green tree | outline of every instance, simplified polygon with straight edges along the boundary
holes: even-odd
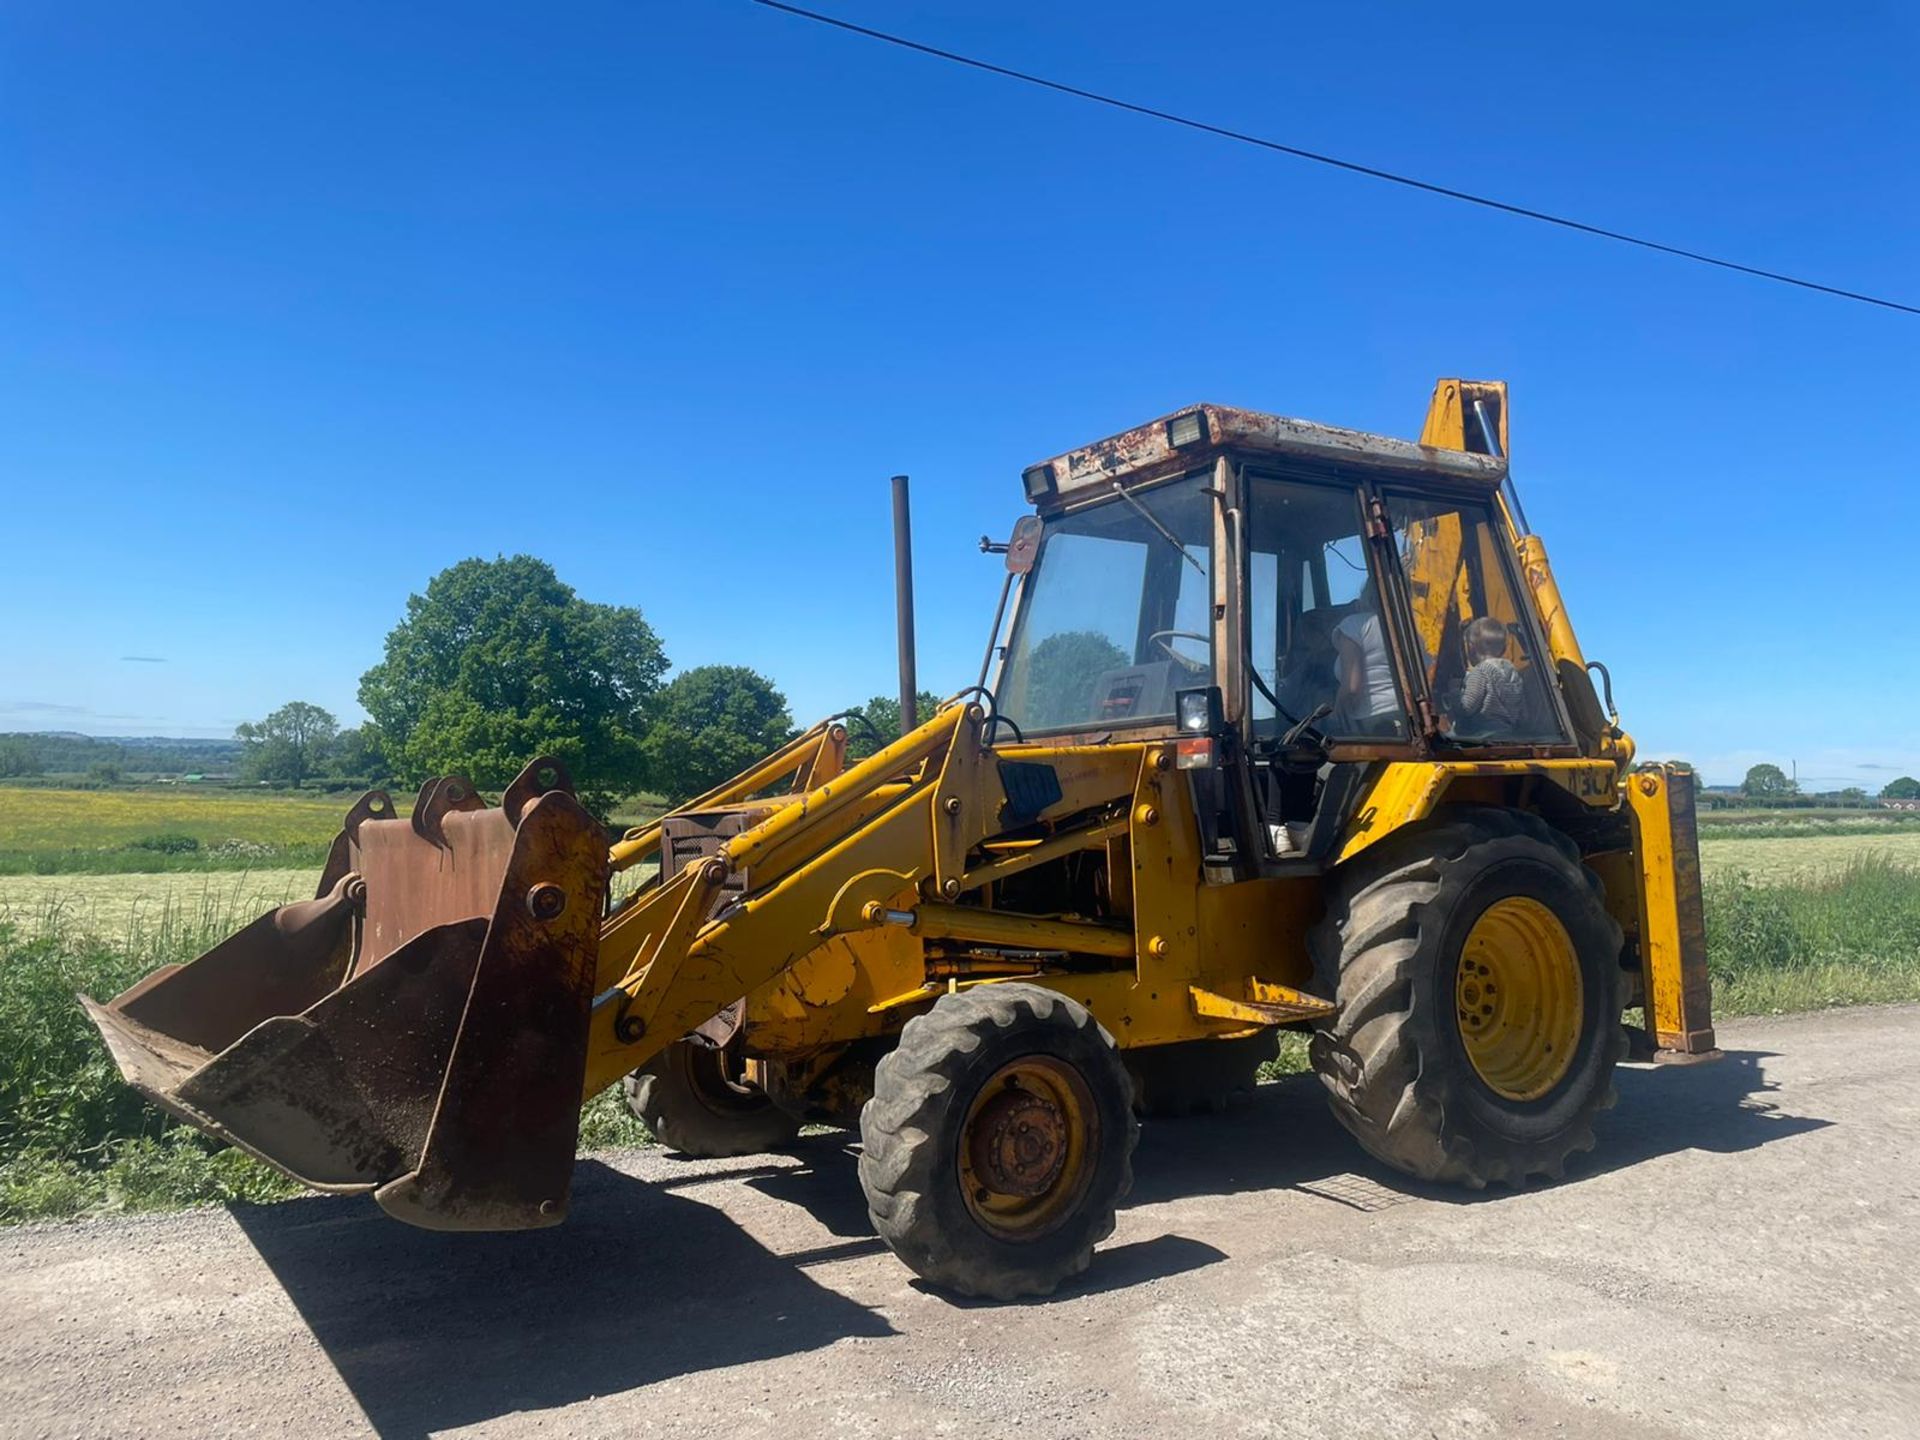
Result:
[[[392,777],[385,750],[385,740],[377,724],[370,721],[360,726],[343,729],[337,736],[330,755],[327,770],[331,779],[378,785]]]
[[[1888,783],[1880,792],[1880,798],[1891,800],[1911,800],[1920,799],[1920,781],[1910,776],[1903,776]]]
[[[785,698],[769,679],[744,666],[710,665],[690,669],[674,677],[658,694],[652,726],[643,744],[649,784],[676,802],[700,793],[733,776],[787,741],[794,729]]]
[[[1861,807],[1869,804],[1869,797],[1864,789],[1857,787],[1848,787],[1839,791],[1838,800],[1841,805],[1849,807]]]
[[[1786,800],[1797,794],[1797,786],[1777,765],[1763,763],[1750,767],[1741,786],[1744,795],[1762,803]]]
[[[638,609],[583,601],[543,560],[522,555],[492,560],[466,559],[433,577],[424,594],[409,597],[406,616],[387,636],[384,659],[362,677],[358,698],[385,738],[387,755],[401,779],[413,780],[460,770],[483,788],[501,789],[536,755],[551,754],[569,768],[585,803],[603,814],[620,795],[638,789],[646,780],[643,746],[650,706],[668,663],[659,641]]]
[[[875,695],[856,708],[864,721],[852,720],[848,723],[849,736],[847,754],[850,761],[866,758],[901,736],[901,707],[897,696]],[[941,699],[930,691],[916,691],[917,720],[924,724],[938,709]]]
[[[323,708],[305,701],[293,701],[280,707],[260,721],[244,723],[236,728],[235,738],[242,743],[241,773],[248,779],[298,787],[308,778],[319,773],[339,730],[337,719]]]
[[[38,748],[30,737],[23,735],[0,736],[0,776],[11,777],[39,775],[43,768]]]
[[[1040,729],[1069,725],[1093,725],[1100,718],[1094,714],[1094,685],[1102,673],[1131,665],[1130,656],[1102,633],[1087,630],[1058,632],[1043,639],[1030,653],[1028,671],[1028,702],[1013,718],[1024,727]]]

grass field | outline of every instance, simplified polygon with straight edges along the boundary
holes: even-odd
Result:
[[[0,786],[0,876],[196,872],[308,867],[318,870],[355,797],[348,795],[155,787],[139,789],[88,790]],[[638,794],[619,803],[612,824],[622,828],[655,819],[665,807],[657,797]],[[402,816],[410,812],[410,797],[397,791],[393,795]]]
[[[1751,838],[1744,834],[1703,833],[1701,839],[1702,865],[1707,875],[1743,872],[1761,880],[1812,876],[1842,868],[1865,857],[1877,857],[1912,866],[1920,866],[1920,831],[1901,830],[1894,832],[1874,831],[1858,834],[1801,834]]]
[[[284,796],[0,790],[0,852],[44,862],[79,835],[94,845],[126,844],[155,833],[191,833],[215,847],[231,841],[264,847],[266,862],[237,873],[206,864],[186,873],[36,873],[26,864],[0,875],[0,1221],[284,1196],[295,1187],[262,1165],[169,1123],[125,1087],[72,996],[79,990],[106,997],[163,962],[189,960],[269,907],[310,895],[324,848],[346,806],[335,799]],[[1865,834],[1704,828],[1702,851],[1717,1016],[1920,998],[1920,831],[1871,825]],[[600,1097],[583,1116],[581,1143],[587,1149],[647,1140],[614,1090]],[[1273,1074],[1305,1069],[1304,1043],[1289,1035]],[[137,849],[116,853],[151,862],[181,858]]]
[[[175,788],[131,790],[69,790],[9,787],[0,790],[0,874],[58,874],[254,868],[273,862],[319,866],[352,801],[345,797]]]

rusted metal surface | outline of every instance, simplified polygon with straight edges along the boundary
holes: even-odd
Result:
[[[982,1180],[997,1193],[1027,1197],[1042,1195],[1058,1178],[1067,1160],[1067,1121],[1060,1108],[1045,1095],[1008,1084],[985,1101],[974,1120],[968,1137],[972,1164]]]
[[[744,1026],[746,1003],[744,997],[727,1006],[690,1033],[689,1040],[706,1048],[717,1050],[727,1048],[741,1033]]]
[[[543,795],[523,812],[429,1131],[417,1168],[375,1192],[387,1212],[417,1225],[443,1229],[512,1229],[559,1223],[565,1214],[575,1151],[600,920],[607,881],[606,847],[599,827],[570,794],[556,791]]]
[[[346,975],[354,944],[360,885],[352,875],[342,877],[327,897],[283,906],[260,917],[188,966],[168,966],[155,971],[115,998],[111,1006],[136,1024],[172,1037],[176,1042],[211,1054],[227,1047],[265,1017],[304,1010],[338,987]]]
[[[487,808],[463,777],[446,777],[424,786],[411,819],[396,819],[390,799],[376,792],[353,807],[328,864],[349,864],[325,897],[272,911],[192,964],[160,970],[104,1006],[84,1001],[128,1081],[175,1114],[319,1189],[373,1190],[384,1209],[415,1224],[441,1229],[507,1229],[556,1224],[566,1213],[608,862],[604,834],[573,796],[562,767],[540,759],[509,787],[503,807]]]
[[[441,813],[421,824],[411,820],[368,821],[359,828],[355,859],[367,886],[364,938],[354,967],[354,977],[362,976],[414,937],[435,926],[488,916],[493,912],[502,877],[515,844],[516,831],[500,808]]]
[[[1136,483],[1183,474],[1211,458],[1211,450],[1223,448],[1251,454],[1431,479],[1436,476],[1497,491],[1506,475],[1506,462],[1493,457],[1231,407],[1201,403],[1044,462],[1054,467],[1055,487],[1039,506],[1044,512],[1106,491],[1116,479]],[[1198,414],[1202,432],[1198,442],[1176,447],[1169,438],[1172,420]]]
[[[363,795],[348,812],[341,831],[334,839],[316,893],[316,898],[329,894],[340,880],[356,869],[353,848],[360,825],[370,819],[391,819],[396,812],[390,796],[383,790],[373,790]]]

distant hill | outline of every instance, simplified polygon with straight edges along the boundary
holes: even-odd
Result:
[[[177,737],[94,737],[72,732],[0,732],[0,774],[25,775],[50,774],[83,774],[98,764],[114,764],[129,773],[175,774],[232,770],[242,751],[237,740]]]

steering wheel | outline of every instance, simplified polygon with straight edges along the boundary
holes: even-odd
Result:
[[[1170,642],[1177,639],[1190,640],[1210,649],[1211,642],[1209,637],[1198,633],[1175,630],[1161,630],[1148,634],[1149,643],[1155,645],[1172,660],[1196,674],[1205,674],[1210,667],[1210,658],[1196,660],[1177,651]]]

